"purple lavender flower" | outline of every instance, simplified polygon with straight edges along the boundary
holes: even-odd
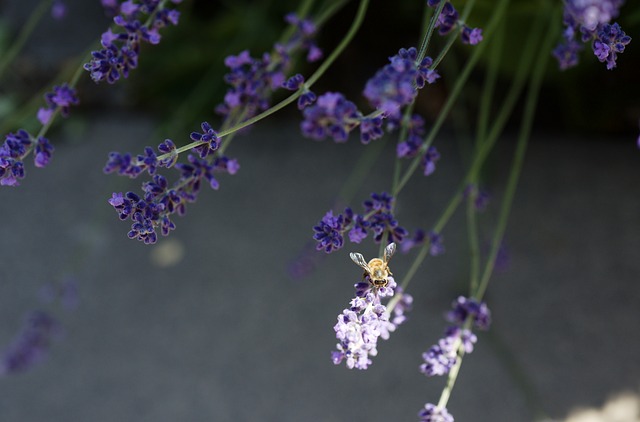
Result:
[[[461,34],[461,39],[463,44],[476,45],[483,40],[482,32],[482,28],[471,28],[465,25],[464,24]]]
[[[454,422],[453,415],[449,414],[446,408],[440,408],[433,404],[427,403],[424,407],[418,414],[421,422]]]
[[[337,350],[332,352],[332,360],[337,366],[344,360],[349,369],[367,369],[372,362],[371,358],[377,355],[377,338],[388,339],[391,332],[395,330],[398,324],[389,321],[389,313],[385,305],[381,304],[381,298],[392,297],[397,286],[393,277],[388,277],[388,284],[384,287],[375,286],[367,279],[354,285],[357,295],[350,301],[350,307],[344,310],[338,317],[337,324],[333,327],[339,342],[336,346]]]
[[[304,76],[300,74],[296,74],[283,83],[282,86],[284,88],[291,91],[295,91],[299,89],[304,83]]]
[[[444,6],[441,13],[438,17],[435,27],[439,29],[438,32],[441,35],[446,35],[454,29],[458,22],[459,15],[457,11],[451,3],[447,1]],[[440,0],[433,1],[429,0],[428,5],[433,8],[437,8],[440,3]]]
[[[485,331],[489,328],[491,321],[491,314],[485,302],[479,302],[473,298],[467,298],[463,296],[459,296],[452,304],[453,309],[447,315],[447,320],[458,325],[463,325],[469,317],[473,319],[474,326]]]
[[[164,156],[161,160],[151,147],[145,147],[144,154],[138,154],[135,158],[129,153],[122,154],[117,152],[113,152],[109,153],[108,160],[103,169],[105,174],[114,173],[132,178],[135,178],[146,171],[151,175],[155,174],[158,167],[164,167],[168,168],[174,166],[178,157],[175,144],[169,139],[167,139],[158,146],[159,155]],[[199,149],[208,151],[217,139],[214,142],[215,133],[205,121],[202,125],[204,134],[195,134],[201,136],[200,140],[207,142]],[[213,133],[208,132],[210,128]]]
[[[297,49],[308,50],[307,56],[306,57],[308,62],[314,62],[321,59],[324,56],[322,50],[315,44],[314,40],[317,30],[315,23],[308,19],[301,19],[293,13],[290,13],[285,16],[285,21],[291,25],[295,26],[296,30],[285,47],[285,50],[289,53]]]
[[[58,109],[63,117],[68,117],[70,108],[70,106],[79,104],[79,100],[76,93],[76,90],[68,86],[65,82],[62,86],[54,86],[53,92],[47,93],[44,97],[47,104],[47,108],[40,108],[37,115],[39,122],[44,125],[48,123],[54,112]]]
[[[481,212],[485,210],[490,200],[490,194],[485,190],[480,188],[473,184],[469,184],[465,189],[463,194],[464,194],[465,199],[472,195],[473,198],[474,206],[477,211]]]
[[[631,40],[631,37],[627,36],[617,23],[612,24],[614,25],[605,24],[601,26],[593,42],[592,46],[594,53],[600,62],[606,62],[607,69],[610,70],[616,67],[617,54],[624,52],[625,46],[629,44]]]
[[[383,118],[378,116],[379,117],[366,117],[361,119],[360,127],[361,133],[360,139],[363,144],[368,144],[372,140],[377,139],[383,136],[384,132],[382,126]]]
[[[367,237],[370,224],[363,215],[355,214],[352,209],[347,207],[344,212],[345,226],[352,227],[348,233],[349,240],[353,243],[359,243]]]
[[[580,39],[582,43],[590,42],[594,54],[600,62],[606,62],[607,69],[611,70],[616,66],[617,54],[622,53],[631,40],[631,37],[627,36],[617,23],[609,23],[619,15],[619,9],[625,0],[566,0],[564,9],[563,22],[566,28],[563,34],[563,42],[554,49],[552,54],[557,59],[562,70],[575,66],[578,62],[578,54],[582,47],[576,39],[577,34],[581,34]]]
[[[346,99],[343,95],[339,93],[328,92],[318,97],[314,105],[308,107],[303,110],[304,119],[301,124],[301,128],[303,135],[317,140],[321,140],[327,137],[331,137],[337,142],[345,142],[348,138],[349,133],[358,125],[361,115],[354,104]]]
[[[445,250],[443,243],[443,236],[433,231],[430,231],[428,234],[430,244],[429,251],[432,256],[437,256],[443,254]]]
[[[437,344],[430,347],[422,356],[424,361],[419,370],[427,376],[446,375],[456,363],[459,357],[459,353],[471,353],[477,340],[477,336],[465,327],[467,320],[471,318],[475,327],[484,330],[488,329],[490,322],[490,311],[484,302],[479,302],[472,298],[466,298],[461,296],[452,304],[453,310],[446,315],[446,319],[455,325],[448,327],[445,331],[444,337],[439,340]]]
[[[417,155],[423,143],[422,137],[424,134],[424,120],[418,115],[413,114],[407,126],[407,139],[397,145],[396,153],[399,158],[410,158]],[[399,123],[397,123],[398,127]]]
[[[34,160],[35,166],[41,168],[46,167],[49,163],[51,159],[54,148],[50,143],[49,140],[43,137],[39,137],[36,142],[35,149]]]
[[[107,13],[120,13],[114,17],[114,23],[125,32],[113,33],[110,27],[103,35],[101,40],[103,48],[92,52],[92,60],[83,66],[85,70],[89,71],[92,79],[97,83],[103,81],[113,84],[121,77],[127,78],[131,69],[136,69],[137,65],[141,42],[156,44],[160,42],[159,29],[169,25],[177,25],[179,14],[176,10],[165,7],[166,2],[160,2],[156,0],[143,0],[139,5],[131,1],[125,1],[118,6],[116,2],[103,0],[102,3]],[[175,0],[171,2],[176,4],[180,2]]]
[[[426,82],[433,83],[439,76],[436,71],[429,69],[432,63],[432,58],[426,57],[419,63],[417,63],[417,50],[412,47],[407,50],[403,48],[399,50],[398,54],[389,58],[390,63],[381,68],[367,83],[363,94],[368,100],[372,107],[381,110],[387,115],[394,117],[399,117],[401,107],[410,104],[417,95],[417,89],[422,88]]]
[[[42,311],[33,311],[28,315],[23,328],[17,337],[4,353],[0,365],[0,376],[18,373],[25,371],[44,360],[48,355],[52,341],[58,338],[60,334],[60,327],[58,322],[50,315]]]
[[[334,216],[332,211],[328,211],[319,223],[315,226],[313,228],[316,233],[314,234],[313,238],[318,241],[316,248],[318,250],[323,250],[327,253],[330,253],[343,247],[344,240],[343,239],[342,233],[344,229],[344,218],[342,215]]]
[[[208,122],[203,122],[201,126],[203,133],[193,132],[190,134],[190,138],[194,141],[199,142],[203,144],[192,149],[198,152],[201,158],[206,158],[209,154],[213,154],[220,146],[220,142],[218,140],[217,134]]]
[[[434,173],[436,168],[436,163],[440,158],[440,154],[434,146],[430,146],[422,158],[421,165],[424,169],[424,175],[428,176]]]

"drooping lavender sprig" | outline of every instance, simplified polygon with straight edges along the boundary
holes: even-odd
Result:
[[[349,369],[357,369],[366,370],[372,363],[371,358],[377,355],[377,344],[379,337],[386,341],[394,330],[406,320],[405,312],[409,311],[412,300],[411,296],[397,290],[397,285],[393,277],[388,277],[388,282],[386,286],[374,286],[367,276],[363,281],[355,284],[356,295],[351,301],[349,306],[338,317],[334,330],[339,341],[336,346],[337,350],[332,352],[332,360],[335,365],[339,365],[344,361]],[[382,304],[381,299],[394,297],[394,295],[401,295],[399,302],[400,306],[395,306],[393,319],[389,320],[390,316],[386,306]]]
[[[424,362],[420,367],[420,371],[427,376],[441,376],[449,373],[460,357],[460,353],[471,353],[477,340],[470,328],[473,326],[482,330],[488,330],[491,320],[490,312],[486,304],[473,299],[460,296],[452,305],[453,310],[447,314],[446,319],[453,324],[446,329],[444,337],[439,340],[437,344],[433,345],[422,355]]]
[[[157,242],[157,228],[164,237],[176,228],[171,218],[172,214],[184,215],[186,211],[186,204],[196,200],[204,181],[214,190],[219,188],[219,183],[215,176],[216,173],[235,174],[239,168],[238,161],[216,153],[221,144],[215,132],[207,122],[201,124],[203,133],[192,132],[191,140],[202,142],[197,149],[199,156],[188,154],[188,163],[176,163],[177,156],[175,144],[170,140],[166,140],[158,146],[159,156],[149,147],[145,148],[145,155],[138,155],[135,159],[129,154],[111,153],[104,169],[105,173],[116,173],[134,178],[146,171],[153,179],[142,184],[143,195],[141,196],[133,192],[121,193],[114,193],[108,201],[118,213],[120,220],[130,219],[133,223],[127,237],[142,241],[148,245]],[[159,167],[174,168],[179,172],[179,179],[171,186],[165,177],[157,173]]]
[[[268,109],[270,105],[270,99],[274,91],[283,87],[294,91],[303,84],[304,80],[301,74],[286,84],[286,73],[291,66],[291,55],[299,51],[308,50],[307,60],[311,62],[322,59],[322,52],[315,43],[316,27],[312,20],[300,18],[291,12],[285,17],[285,21],[293,26],[294,30],[292,34],[284,44],[275,44],[272,53],[264,53],[261,58],[252,58],[248,50],[244,50],[237,56],[230,56],[225,59],[225,65],[231,70],[225,76],[225,80],[230,86],[224,98],[224,102],[216,107],[216,112],[228,119],[234,116],[240,116],[243,120],[252,117],[259,112]],[[308,102],[313,102],[312,96],[316,95],[312,93],[299,100],[299,105]]]
[[[21,129],[15,133],[11,133],[5,136],[5,141],[0,147],[0,186],[18,186],[20,180],[25,177],[24,160],[31,152],[34,152],[34,163],[36,167],[45,167],[50,161],[54,149],[49,140],[43,137],[35,138],[25,130]]]
[[[313,237],[317,242],[316,249],[330,253],[340,249],[344,246],[344,236],[347,235],[352,243],[359,243],[367,237],[369,233],[373,234],[374,243],[380,243],[386,232],[388,242],[402,243],[408,232],[399,225],[392,211],[394,198],[384,192],[379,194],[375,193],[371,194],[371,199],[363,202],[363,213],[357,214],[348,206],[343,213],[336,215],[331,211],[327,212],[317,225],[313,227],[314,233]]]
[[[622,29],[618,23],[611,24],[612,20],[618,17],[620,7],[624,4],[624,0],[566,0],[563,15],[563,23],[565,27],[563,34],[563,41],[553,50],[552,54],[557,60],[561,70],[565,70],[578,64],[580,52],[585,44],[590,43],[592,51],[599,61],[605,63],[608,70],[615,68],[618,54],[624,52],[626,46],[630,43],[631,39]]]
[[[161,38],[159,30],[165,26],[178,24],[179,14],[177,10],[166,7],[168,0],[141,0],[137,2],[130,0],[119,4],[118,13],[113,20],[116,26],[116,33],[110,28],[102,34],[101,41],[102,49],[93,51],[91,61],[82,67],[89,72],[92,79],[97,83],[104,81],[113,84],[122,77],[127,78],[131,70],[137,67],[141,43],[158,44]],[[103,3],[105,7],[115,11],[116,5],[111,2]],[[169,0],[174,4],[178,4],[182,0]]]
[[[61,332],[61,328],[57,320],[47,312],[41,311],[33,311],[28,314],[23,327],[21,331],[5,351],[0,362],[0,376],[5,376],[26,371],[47,358],[52,342],[59,338]]]

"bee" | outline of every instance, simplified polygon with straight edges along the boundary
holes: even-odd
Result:
[[[396,243],[391,243],[385,248],[383,258],[373,258],[367,263],[361,253],[350,253],[351,260],[365,270],[363,278],[369,277],[372,284],[376,287],[386,287],[388,283],[388,277],[392,275],[388,263],[395,252],[396,248]]]

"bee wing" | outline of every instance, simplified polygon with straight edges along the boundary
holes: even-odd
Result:
[[[369,267],[362,254],[358,253],[350,253],[350,258],[351,256],[352,261],[362,268],[369,272],[371,272],[370,271]]]
[[[394,254],[396,250],[396,245],[393,241],[385,248],[384,253],[384,262],[387,263],[391,258]]]

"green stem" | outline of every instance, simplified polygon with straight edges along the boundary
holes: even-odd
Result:
[[[453,89],[439,114],[417,156],[413,159],[408,168],[405,172],[393,194],[395,197],[405,185],[418,167],[423,154],[428,148],[434,140],[439,130],[465,84],[471,72],[477,63],[485,47],[485,42],[482,42],[474,47],[474,50],[461,74],[459,76]],[[508,0],[501,0],[497,5],[490,21],[486,26],[485,37],[489,38],[502,18],[506,10],[508,4]]]
[[[472,188],[473,190],[467,195],[467,222],[470,257],[470,294],[476,291],[479,281],[480,264],[479,243],[479,239],[477,225],[477,215],[474,202],[477,197],[477,186],[475,183]]]
[[[518,136],[517,145],[503,201],[501,207],[499,218],[492,242],[491,250],[478,289],[473,296],[477,299],[481,300],[487,288],[503,238],[521,171],[535,115],[538,97],[545,69],[550,55],[548,54],[557,35],[557,26],[551,24],[546,36],[539,50],[540,53],[535,62],[535,66],[531,75],[531,79],[523,113],[523,119]]]
[[[33,10],[28,20],[22,28],[18,36],[9,49],[4,55],[0,61],[0,79],[8,67],[16,57],[43,16],[46,11],[51,7],[52,0],[43,0]]]
[[[446,3],[445,1],[441,1],[437,8],[432,16],[426,31],[423,38],[421,46],[419,50],[418,57],[417,61],[420,62],[425,57],[428,46],[434,30],[436,22],[444,7]]]

